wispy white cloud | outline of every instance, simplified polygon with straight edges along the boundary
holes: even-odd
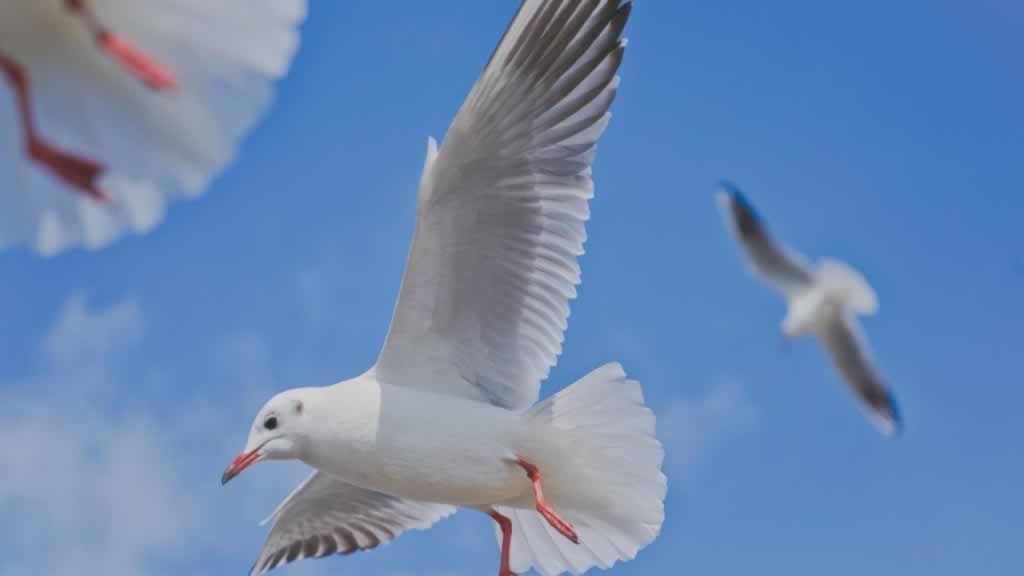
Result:
[[[40,346],[35,373],[22,382],[0,384],[0,402],[8,415],[4,457],[0,459],[0,513],[8,520],[0,530],[0,576],[39,574],[59,576],[93,573],[109,576],[142,576],[172,572],[169,566],[198,564],[205,571],[211,564],[255,557],[259,543],[256,524],[305,473],[301,466],[267,467],[259,482],[238,482],[227,492],[216,481],[228,457],[242,445],[247,424],[238,427],[238,404],[258,405],[274,387],[269,347],[257,334],[242,334],[218,345],[219,369],[230,383],[252,383],[252,389],[231,401],[231,405],[212,403],[202,397],[178,400],[182,406],[150,412],[145,403],[127,405],[123,396],[134,389],[120,367],[144,346],[144,316],[135,302],[123,302],[104,309],[89,309],[81,298],[69,298],[58,320]],[[317,575],[323,569],[314,564],[284,573]],[[169,385],[170,376],[156,371],[152,378]],[[243,561],[236,566],[239,574],[248,567]]]
[[[691,399],[679,398],[671,401],[658,411],[658,434],[666,448],[666,462],[673,474],[690,474],[700,457],[729,434],[741,432],[753,424],[756,417],[756,410],[740,385],[732,381],[724,381],[709,388],[703,396]]]
[[[113,576],[147,574],[151,563],[186,546],[188,534],[202,524],[202,510],[178,493],[185,480],[182,469],[174,465],[174,451],[153,420],[143,417],[113,415],[102,406],[115,380],[114,356],[131,354],[143,335],[143,318],[135,303],[126,302],[98,312],[89,311],[80,298],[71,298],[41,348],[37,374],[19,385],[6,387],[0,399],[9,417],[0,480],[0,510],[8,520],[0,547],[0,575],[101,573]]]
[[[72,296],[65,303],[58,321],[44,339],[38,360],[38,370],[32,384],[35,389],[60,390],[68,392],[88,391],[93,396],[108,393],[115,379],[113,373],[115,367],[110,360],[116,352],[128,352],[141,342],[144,330],[143,317],[137,304],[132,301],[122,302],[103,310],[93,311],[87,309],[83,299],[79,296]]]

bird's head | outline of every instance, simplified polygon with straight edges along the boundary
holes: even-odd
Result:
[[[245,448],[231,463],[222,476],[222,484],[225,484],[253,464],[263,460],[276,460],[295,459],[300,457],[305,443],[308,416],[306,408],[309,397],[313,392],[309,389],[295,389],[280,393],[267,402],[259,412],[251,428]]]

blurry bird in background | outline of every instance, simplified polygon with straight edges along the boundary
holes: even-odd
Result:
[[[876,314],[878,307],[878,297],[865,279],[854,269],[839,260],[824,259],[812,267],[803,257],[775,241],[767,231],[756,211],[738,188],[729,183],[722,183],[723,190],[718,196],[720,206],[755,274],[784,297],[787,304],[787,314],[782,323],[783,333],[788,339],[808,335],[816,336],[830,356],[835,367],[864,405],[873,421],[883,434],[890,435],[899,431],[902,425],[899,409],[891,392],[882,380],[871,360],[867,345],[861,333],[857,316]]]

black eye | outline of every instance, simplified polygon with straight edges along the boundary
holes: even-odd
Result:
[[[271,416],[265,420],[264,424],[265,430],[271,431],[278,427],[278,421],[275,416]]]

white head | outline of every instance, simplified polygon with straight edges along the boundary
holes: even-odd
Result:
[[[255,418],[244,450],[229,466],[222,476],[222,484],[225,484],[254,463],[264,460],[300,459],[307,446],[309,419],[306,407],[311,397],[319,389],[303,388],[290,390],[280,393],[267,402]]]

